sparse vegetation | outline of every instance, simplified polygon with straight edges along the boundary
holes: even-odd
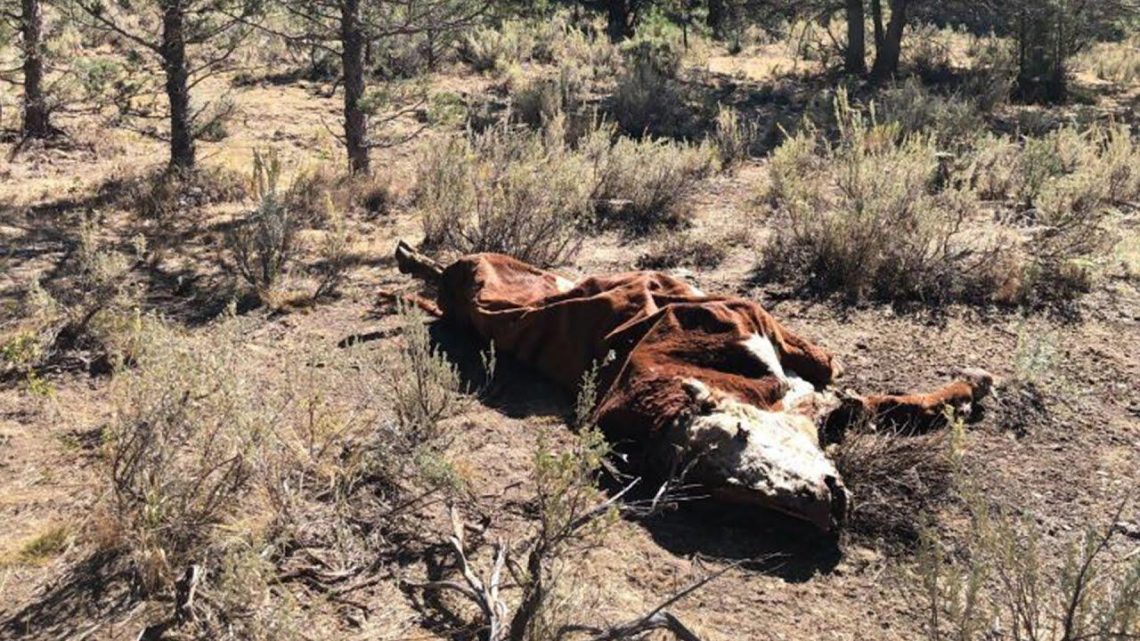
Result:
[[[749,159],[758,143],[759,129],[756,123],[742,119],[738,112],[731,108],[721,108],[717,115],[712,141],[718,151],[722,168],[731,169]]]
[[[1028,520],[988,507],[980,496],[967,496],[971,517],[960,555],[949,552],[930,530],[924,533],[918,557],[918,582],[925,597],[926,637],[931,640],[954,639],[968,640],[989,638],[993,634],[1036,641],[1088,639],[1099,641],[1127,638],[1137,633],[1140,607],[1140,562],[1114,552],[1112,543],[1120,535],[1115,521],[1103,526],[1090,526],[1078,540],[1069,543],[1063,555],[1054,558],[1043,551],[1043,539],[1037,527]],[[1119,519],[1124,507],[1114,513]]]
[[[298,227],[294,214],[285,202],[278,190],[281,169],[279,160],[275,154],[264,155],[255,152],[253,161],[252,192],[258,207],[244,220],[239,222],[227,236],[227,242],[233,254],[237,274],[250,286],[254,288],[262,302],[272,302],[274,295],[274,290],[294,259],[294,241]]]
[[[596,168],[594,193],[601,199],[611,201],[611,211],[602,216],[603,220],[636,233],[643,233],[664,227],[672,227],[686,221],[690,214],[688,207],[692,193],[700,181],[713,171],[716,161],[714,148],[706,143],[693,145],[652,138],[637,140],[620,136],[609,149],[599,145],[592,147]],[[596,137],[605,133],[604,127],[595,133]]]
[[[417,202],[423,214],[427,244],[464,253],[491,251],[509,254],[536,264],[557,265],[575,256],[595,219],[640,233],[665,225],[676,225],[686,218],[685,204],[697,182],[713,169],[713,153],[708,145],[690,147],[680,143],[649,139],[640,141],[616,136],[612,125],[601,124],[584,136],[576,150],[566,143],[564,117],[550,118],[540,133],[512,127],[505,121],[486,132],[453,139],[429,149],[420,167]]]
[[[549,123],[545,134],[513,129],[505,122],[481,134],[453,138],[428,149],[419,169],[417,203],[423,213],[427,244],[464,253],[491,251],[509,254],[532,263],[547,265],[559,264],[571,258],[581,247],[583,230],[591,223],[589,168],[584,158],[566,148],[557,123]]]
[[[1134,111],[1140,76],[1136,10],[1119,0],[974,3],[615,0],[595,2],[289,0],[269,3],[0,0],[0,524],[0,638],[453,639],[544,641],[555,639],[799,637],[824,628],[837,635],[970,640],[1099,641],[1138,638],[1137,518],[1113,500],[1137,484],[1132,428],[1140,278],[1140,159]],[[865,424],[823,433],[825,451],[851,494],[841,536],[816,538],[775,514],[689,505],[624,474],[641,470],[630,442],[607,443],[590,418],[615,369],[601,362],[588,372],[575,403],[509,355],[496,375],[494,344],[479,363],[469,333],[435,319],[432,284],[417,292],[391,262],[397,239],[420,246],[428,276],[463,252],[504,251],[589,287],[588,276],[638,269],[670,271],[709,292],[757,301],[798,334],[827,347],[847,371],[838,395],[803,398],[805,412],[864,393],[929,389],[963,365],[994,371],[993,394],[969,408],[980,426],[904,437]],[[682,598],[722,574],[706,599]]]
[[[298,261],[297,236],[303,225],[302,215],[311,209],[315,191],[312,186],[320,180],[307,173],[286,192],[279,189],[282,168],[279,158],[275,152],[254,152],[250,190],[257,204],[255,209],[240,220],[227,232],[226,240],[233,257],[233,271],[254,290],[261,302],[276,308],[285,300],[280,297],[282,281],[289,276]],[[344,217],[335,209],[331,194],[325,193],[325,213],[320,218],[327,229],[319,250],[318,262],[312,271],[317,283],[310,298],[319,299],[335,292],[342,280],[348,259],[348,240]]]

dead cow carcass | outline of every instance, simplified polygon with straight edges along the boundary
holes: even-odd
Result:
[[[993,379],[983,372],[974,371],[933,394],[864,397],[831,389],[839,369],[831,354],[783,326],[757,303],[736,297],[709,296],[681,280],[662,273],[642,271],[572,280],[499,254],[466,255],[443,269],[401,242],[396,254],[401,269],[438,285],[438,313],[450,322],[473,329],[484,339],[573,392],[593,364],[600,363],[595,420],[611,442],[635,446],[641,461],[663,475],[683,467],[716,498],[775,509],[830,531],[842,524],[850,502],[841,478],[821,446],[821,431],[841,429],[848,422],[864,420],[928,429],[944,419],[946,407],[964,409],[987,393]]]

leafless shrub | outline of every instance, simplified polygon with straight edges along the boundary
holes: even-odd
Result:
[[[925,598],[926,621],[925,634],[932,641],[951,639],[969,641],[999,637],[1043,641],[1107,641],[1132,638],[1140,631],[1140,559],[1114,553],[1112,544],[1123,507],[1114,513],[1111,523],[1099,529],[1090,527],[1080,541],[1071,543],[1059,564],[1041,546],[1039,529],[1032,521],[989,509],[980,495],[968,491],[966,498],[971,518],[961,555],[949,553],[931,530],[924,532],[919,551],[916,582]]]
[[[953,487],[954,465],[953,434],[944,431],[915,436],[905,436],[855,430],[848,432],[843,442],[835,448],[833,455],[836,466],[848,488],[856,498],[849,520],[849,530],[859,536],[884,540],[891,543],[912,544],[917,538],[925,519],[946,500]]]

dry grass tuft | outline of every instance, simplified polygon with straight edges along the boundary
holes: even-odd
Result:
[[[946,431],[916,436],[905,436],[850,430],[843,442],[834,449],[833,457],[837,468],[854,498],[848,529],[858,536],[884,540],[889,543],[910,544],[917,540],[924,521],[947,499],[953,486],[954,459],[951,447],[952,434]]]
[[[63,554],[71,544],[73,538],[71,528],[65,524],[52,524],[21,543],[18,550],[7,559],[7,554],[0,558],[0,567],[13,563],[36,566],[42,565]]]

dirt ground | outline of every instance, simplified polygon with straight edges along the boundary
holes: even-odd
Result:
[[[752,280],[767,219],[755,196],[766,172],[763,159],[704,183],[694,203],[694,236],[743,238],[716,269],[683,271],[704,291],[736,294],[759,300],[787,325],[835,352],[844,364],[847,386],[864,392],[925,389],[946,381],[955,366],[984,367],[1003,379],[1018,376],[1026,351],[1048,350],[1034,390],[1000,387],[981,421],[970,426],[965,443],[967,469],[989,500],[1013,506],[1041,525],[1045,547],[1057,555],[1087,525],[1106,523],[1121,500],[1135,495],[1140,479],[1140,295],[1136,281],[1107,276],[1067,314],[961,307],[838,306]],[[855,536],[833,543],[706,505],[614,527],[573,573],[573,606],[613,622],[648,608],[702,574],[738,562],[726,575],[675,606],[673,612],[711,639],[913,639],[921,636],[921,602],[907,576],[914,563],[910,553]],[[105,378],[72,371],[48,376],[52,392],[41,396],[16,383],[0,387],[0,639],[135,639],[152,613],[132,606],[115,582],[70,583],[68,570],[91,553],[90,526],[106,487],[99,454],[101,429],[113,416]],[[32,277],[56,268],[74,248],[76,225],[83,215],[100,215],[106,238],[128,238],[139,223],[129,213],[107,209],[91,196],[108,179],[156,166],[164,160],[161,144],[133,135],[92,129],[89,121],[61,122],[73,138],[62,146],[26,148],[10,160],[11,144],[0,144],[0,305],[13,305]],[[339,300],[287,313],[248,312],[260,320],[246,339],[263,348],[265,379],[290,375],[273,356],[276,347],[306,338],[331,343],[391,325],[377,300],[378,289],[416,290],[396,269],[390,256],[398,238],[417,241],[423,234],[408,197],[417,148],[433,134],[375,154],[374,164],[390,176],[401,201],[387,214],[350,219],[354,263]],[[494,395],[456,420],[460,435],[452,450],[483,497],[512,497],[526,480],[536,438],[564,439],[571,398],[508,363]],[[253,148],[275,146],[292,169],[342,162],[326,126],[336,126],[340,105],[302,85],[240,87],[235,95],[243,118],[223,142],[201,144],[202,164],[246,171]],[[455,621],[428,618],[396,579],[426,574],[425,560],[395,562],[387,579],[354,595],[366,608],[328,602],[299,588],[308,638],[395,640],[463,637]],[[216,261],[218,223],[234,211],[228,206],[190,209],[177,250],[169,249],[156,263],[147,303],[193,327],[227,286]],[[565,273],[574,275],[632,269],[651,243],[606,232],[593,239]],[[28,541],[62,525],[69,534],[63,553],[30,563],[19,552]],[[468,338],[437,329],[441,341],[462,347]],[[463,77],[442,77],[441,87],[472,81]],[[947,505],[945,527],[952,528],[956,507]],[[495,530],[511,537],[510,518]],[[748,69],[747,75],[763,74],[767,63]]]

